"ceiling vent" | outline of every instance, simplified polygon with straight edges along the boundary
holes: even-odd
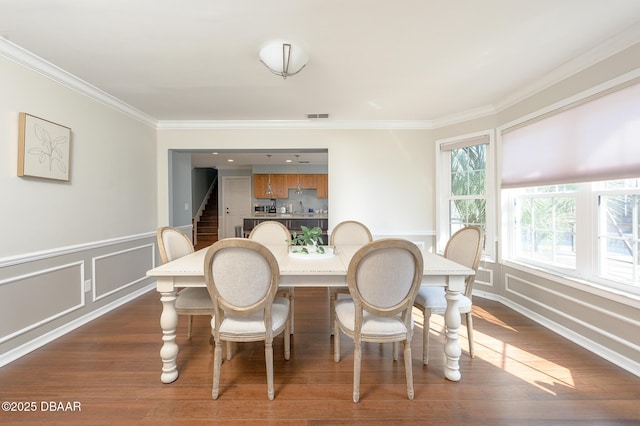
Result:
[[[307,119],[327,119],[329,118],[329,114],[327,113],[316,113],[314,114],[307,114]]]

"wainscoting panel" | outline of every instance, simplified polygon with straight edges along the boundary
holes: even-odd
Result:
[[[478,269],[474,282],[474,290],[478,286],[482,286],[493,287],[494,283],[493,278],[494,274],[492,269],[486,269],[481,265]]]
[[[21,254],[10,258],[0,258],[0,367],[141,295],[155,288],[155,281],[146,276],[146,272],[154,267],[156,258],[156,231],[143,234],[132,235],[74,246],[54,248],[46,251]]]
[[[93,288],[93,300],[97,301],[118,291],[140,282],[146,279],[146,272],[154,267],[154,245],[148,244],[93,258],[93,281],[95,284]]]
[[[578,344],[636,374],[640,373],[640,315],[638,315],[637,307],[595,295],[587,290],[583,290],[529,274],[520,275],[518,271],[504,273],[505,294],[502,302]]]
[[[84,262],[74,262],[12,278],[0,282],[0,312],[5,320],[0,322],[0,343],[8,340],[84,306],[85,302],[83,290]]]

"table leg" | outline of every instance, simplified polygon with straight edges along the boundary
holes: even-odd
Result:
[[[461,377],[459,369],[459,362],[461,351],[458,341],[458,332],[461,322],[458,304],[461,298],[461,291],[453,291],[447,288],[445,297],[447,300],[447,306],[445,314],[446,340],[444,348],[446,358],[445,373],[445,377],[452,381],[460,381]]]
[[[174,381],[178,378],[178,373],[176,361],[179,349],[176,343],[176,330],[178,322],[178,316],[175,309],[175,303],[177,292],[176,290],[168,292],[161,292],[161,302],[163,306],[160,322],[163,334],[163,345],[160,351],[160,355],[163,363],[161,378],[162,383],[170,383]]]

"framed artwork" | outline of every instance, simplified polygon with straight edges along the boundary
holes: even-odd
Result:
[[[23,176],[65,181],[70,181],[71,129],[67,127],[21,112],[19,116],[18,176]]]

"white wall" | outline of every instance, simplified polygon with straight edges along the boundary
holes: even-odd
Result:
[[[376,236],[401,235],[430,239],[434,232],[434,150],[430,132],[426,130],[291,130],[263,129],[213,130],[158,130],[158,223],[166,224],[169,220],[168,150],[173,149],[270,149],[319,148],[328,149],[329,201],[329,229],[344,220],[350,219],[362,221],[368,225]]]
[[[0,39],[0,193],[2,200],[0,216],[0,362],[1,366],[153,288],[153,283],[145,274],[156,264],[155,231],[157,224],[155,127],[127,112],[107,106],[109,98],[95,89],[33,57],[27,59],[34,62],[26,66],[11,60],[11,47]],[[17,176],[18,150],[18,115],[21,111],[72,128],[70,182],[51,181]],[[72,89],[44,75],[66,78],[65,84],[77,85]],[[20,59],[29,56],[17,50]]]
[[[0,233],[4,242],[0,247],[0,257],[21,254],[153,231],[156,223],[155,129],[101,104],[0,56],[0,193],[3,199],[3,207],[0,211]],[[17,177],[18,112],[25,112],[70,127],[72,131],[70,183],[63,183]]]

